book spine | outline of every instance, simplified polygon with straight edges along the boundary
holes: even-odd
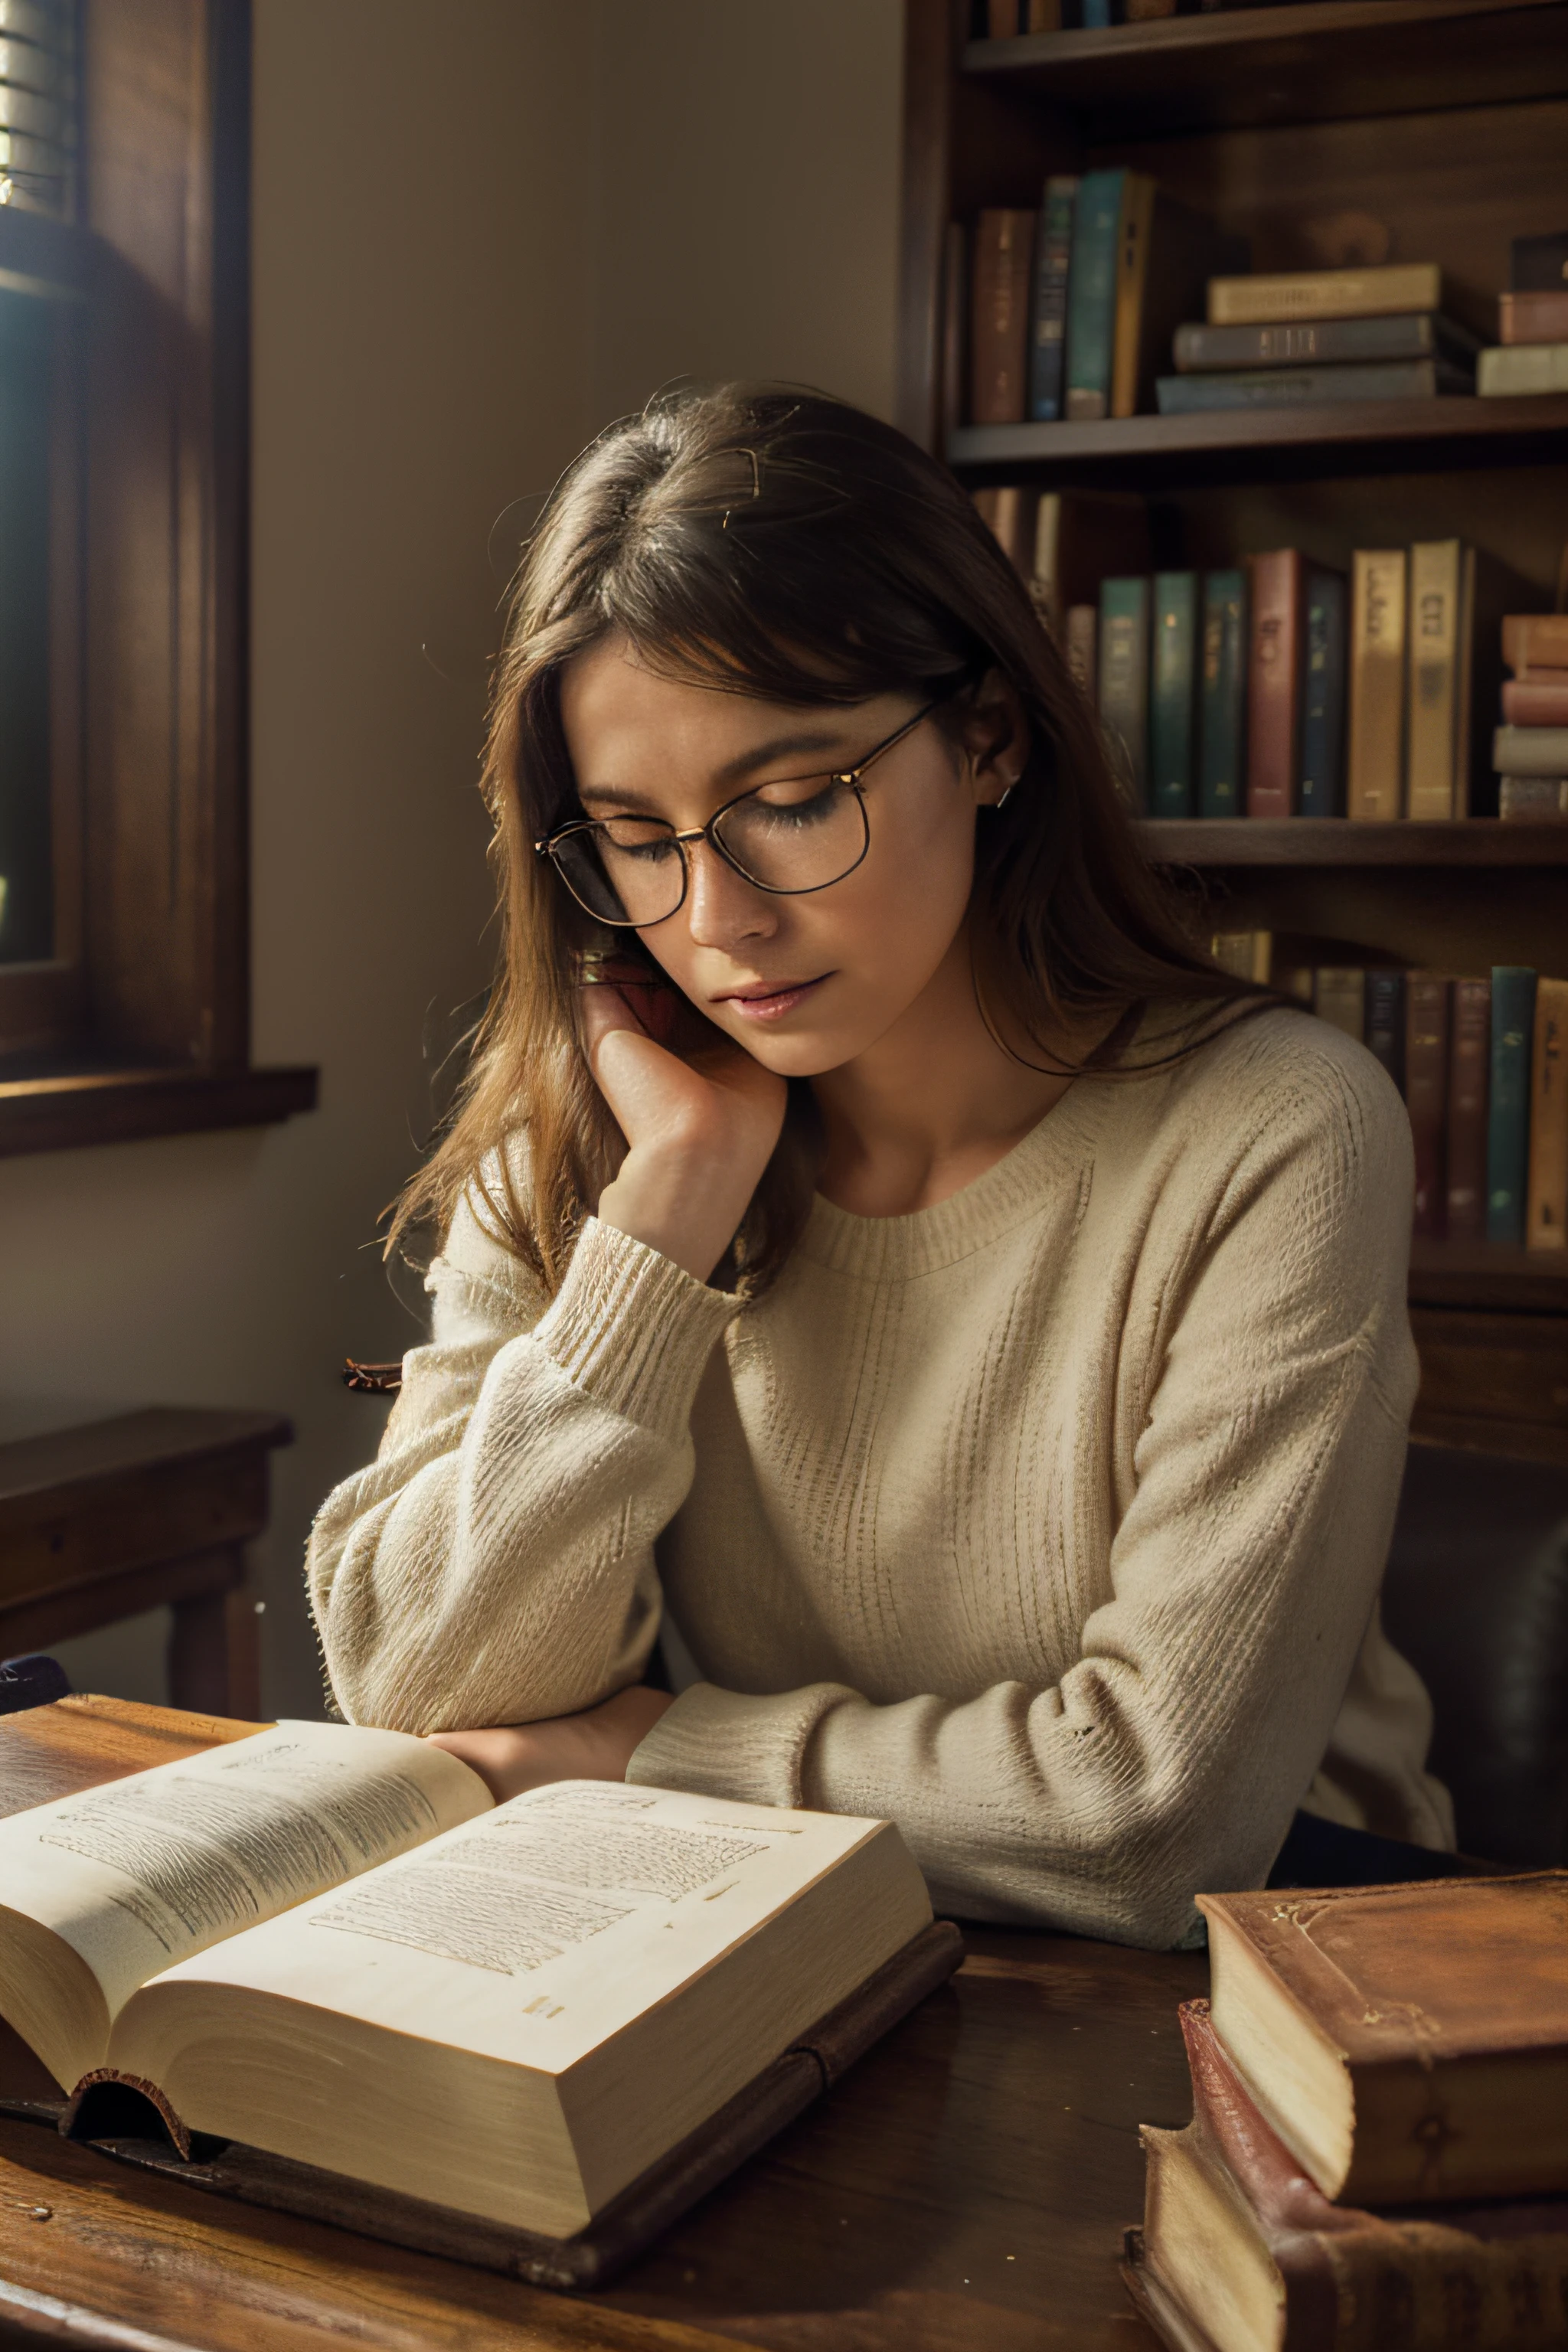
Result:
[[[1101,583],[1100,616],[1099,708],[1121,788],[1134,809],[1142,814],[1147,808],[1147,719],[1149,654],[1149,581],[1142,578],[1110,579]]]
[[[974,246],[972,352],[971,416],[977,425],[1024,421],[1028,299],[1035,215],[1020,210],[990,207],[980,214]]]
[[[1435,312],[1442,309],[1441,272],[1435,264],[1396,264],[1370,269],[1236,277],[1210,280],[1207,323],[1253,325],[1310,319],[1339,319],[1405,312]]]
[[[1047,180],[1037,238],[1031,322],[1027,415],[1032,421],[1056,421],[1063,415],[1068,289],[1073,225],[1079,184],[1077,176],[1055,175]]]
[[[1458,633],[1463,549],[1458,541],[1416,543],[1410,551],[1409,595],[1409,654],[1406,814],[1413,821],[1448,820],[1458,814]]]
[[[1546,291],[1504,291],[1499,295],[1500,341],[1505,346],[1547,342],[1568,341],[1568,289]]]
[[[1068,610],[1066,625],[1066,658],[1068,670],[1075,682],[1092,706],[1097,697],[1099,609],[1092,605],[1074,605]]]
[[[1568,614],[1507,615],[1502,625],[1503,656],[1506,666],[1519,677],[1538,671],[1568,671]]]
[[[1113,22],[1111,0],[1082,0],[1082,29],[1109,29]]]
[[[1355,821],[1387,821],[1400,816],[1403,768],[1406,556],[1404,550],[1356,551],[1353,556],[1347,749],[1348,814]]]
[[[1524,1239],[1529,1155],[1529,1125],[1536,972],[1524,967],[1494,967],[1491,973],[1491,1025],[1488,1142],[1486,1238],[1492,1243],[1519,1245]]]
[[[1531,1249],[1562,1251],[1568,1245],[1568,981],[1542,978],[1538,981],[1534,1013],[1529,1164],[1525,1241]]]
[[[1203,665],[1199,768],[1199,814],[1205,817],[1234,817],[1242,814],[1247,656],[1247,587],[1245,572],[1235,570],[1208,573],[1205,585]]]
[[[1278,819],[1294,815],[1299,768],[1302,671],[1301,641],[1304,615],[1303,561],[1300,550],[1287,549],[1258,555],[1252,564],[1252,622],[1248,684],[1247,814],[1251,818]]]
[[[1151,814],[1157,817],[1184,818],[1193,815],[1194,683],[1197,630],[1197,577],[1192,571],[1156,574],[1153,583],[1153,625],[1150,726]]]
[[[1490,1053],[1490,984],[1488,979],[1462,978],[1453,983],[1448,1090],[1446,1231],[1449,1240],[1479,1241],[1484,1238],[1486,1223],[1488,1087]]]
[[[1538,680],[1506,680],[1501,690],[1502,717],[1505,723],[1515,727],[1568,729],[1568,675],[1561,682]]]
[[[1500,774],[1556,776],[1568,772],[1568,726],[1561,727],[1504,725],[1495,730],[1493,740],[1493,766]]]
[[[1080,181],[1075,215],[1068,291],[1066,381],[1068,418],[1080,420],[1103,419],[1109,413],[1114,350],[1119,227],[1127,173],[1117,169],[1087,173]]]
[[[1415,361],[1436,357],[1440,345],[1432,314],[1409,314],[1356,320],[1314,320],[1235,327],[1183,324],[1174,338],[1173,361],[1178,373],[1289,366],[1300,367]]]
[[[1313,976],[1313,1008],[1318,1017],[1362,1044],[1365,1035],[1365,972],[1360,968],[1320,967]]]
[[[1406,976],[1405,1095],[1415,1150],[1415,1175],[1414,1233],[1440,1238],[1445,1231],[1446,1195],[1447,1086],[1449,1044],[1449,982],[1440,975],[1415,971]]]
[[[1489,348],[1481,352],[1478,361],[1476,391],[1482,397],[1531,396],[1568,391],[1568,341]]]
[[[1331,817],[1343,814],[1345,683],[1345,587],[1338,573],[1311,572],[1307,577],[1305,673],[1301,730],[1301,768],[1300,814],[1304,817]]]
[[[1403,1093],[1405,1082],[1405,974],[1399,970],[1375,969],[1365,973],[1363,1040],[1369,1049],[1383,1066],[1396,1087]]]
[[[1110,415],[1126,419],[1136,414],[1143,306],[1154,215],[1155,184],[1147,174],[1130,171],[1126,175],[1118,227],[1114,331],[1110,393]]]
[[[1436,397],[1439,392],[1452,388],[1444,364],[1433,360],[1419,360],[1394,364],[1268,370],[1158,377],[1155,388],[1160,415],[1186,415],[1234,409],[1286,407],[1350,400],[1390,400]]]
[[[1513,821],[1538,821],[1568,815],[1568,776],[1555,778],[1503,776],[1499,778],[1499,814],[1500,819]]]

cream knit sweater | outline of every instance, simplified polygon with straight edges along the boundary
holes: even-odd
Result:
[[[412,1351],[377,1462],[328,1498],[310,1546],[310,1586],[334,1693],[350,1718],[416,1730],[530,1720],[582,1708],[638,1676],[667,1606],[700,1673],[636,1753],[628,1778],[662,1786],[895,1818],[944,1906],[975,1917],[1055,1925],[1160,1947],[1192,1930],[1194,1891],[1261,1884],[1298,1804],[1434,1845],[1452,1837],[1445,1791],[1422,1771],[1430,1717],[1420,1682],[1381,1636],[1376,1608],[1417,1374],[1404,1299],[1413,1180],[1408,1125],[1395,1092],[1368,1053],[1306,1015],[1279,1010],[1241,1024],[1169,1069],[1082,1079],[1012,1152],[952,1199],[906,1217],[864,1220],[819,1200],[774,1290],[745,1309],[619,1232],[591,1220],[553,1303],[465,1208],[431,1270],[433,1340]]]

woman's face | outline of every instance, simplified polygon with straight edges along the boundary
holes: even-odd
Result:
[[[862,787],[870,838],[863,860],[840,880],[802,895],[778,896],[750,884],[703,842],[689,845],[690,882],[679,910],[637,934],[675,984],[710,1020],[780,1076],[811,1077],[841,1066],[871,1048],[920,999],[958,941],[972,891],[976,807],[998,800],[1023,765],[1021,713],[1005,688],[976,714],[973,744],[961,747],[928,719],[869,768]],[[913,698],[889,693],[851,708],[784,706],[660,677],[643,667],[624,638],[605,641],[567,666],[562,685],[562,719],[585,814],[660,818],[680,832],[699,827],[738,795],[769,783],[852,769],[920,709]]]

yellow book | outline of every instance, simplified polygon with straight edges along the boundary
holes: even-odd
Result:
[[[1314,974],[1313,1008],[1318,1017],[1361,1043],[1364,1035],[1365,971],[1360,968],[1320,967]]]
[[[1141,334],[1141,317],[1150,243],[1153,227],[1156,184],[1150,175],[1131,170],[1126,175],[1118,233],[1110,415],[1118,419],[1136,415]]]
[[[1438,311],[1442,303],[1441,268],[1435,263],[1411,263],[1365,268],[1213,278],[1208,287],[1208,323],[1246,325]]]
[[[1405,549],[1357,551],[1353,554],[1347,760],[1347,805],[1351,818],[1363,821],[1390,821],[1403,814],[1406,553]]]
[[[1250,930],[1215,934],[1211,941],[1211,955],[1222,971],[1234,977],[1265,985],[1269,984],[1272,961],[1272,933],[1267,930]]]
[[[1568,1245],[1568,981],[1542,977],[1537,981],[1533,1051],[1526,1224],[1527,1245],[1531,1249],[1562,1250]]]
[[[1406,814],[1414,820],[1450,819],[1462,814],[1459,727],[1461,697],[1460,641],[1466,551],[1458,540],[1415,544],[1410,551],[1408,716]]]

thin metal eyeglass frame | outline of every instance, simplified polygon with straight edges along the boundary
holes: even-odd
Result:
[[[861,791],[861,781],[868,770],[919,727],[947,697],[936,697],[875,747],[852,770],[825,772],[825,782],[851,788],[859,803],[865,837],[859,854],[849,866],[826,882],[788,889],[766,884],[747,871],[715,831],[728,813],[767,787],[754,784],[721,805],[703,826],[680,831],[668,827],[669,837],[680,851],[682,879],[679,898],[666,915],[640,923],[604,915],[583,900],[555,856],[558,844],[583,833],[598,831],[605,821],[583,818],[570,821],[533,843],[535,856],[548,857],[560,880],[576,903],[595,920],[613,928],[651,929],[679,912],[689,891],[691,867],[689,845],[704,840],[720,858],[752,887],[776,896],[811,895],[847,877],[869,854],[870,824]],[[793,782],[806,780],[787,777],[777,782]]]

